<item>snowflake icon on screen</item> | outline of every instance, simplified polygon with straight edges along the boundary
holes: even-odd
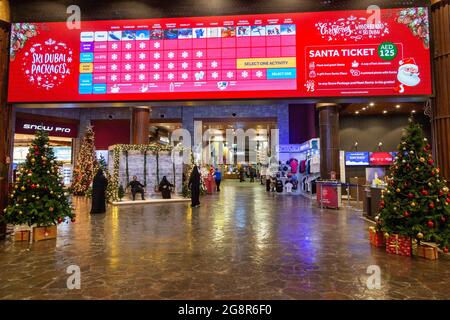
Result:
[[[214,72],[211,74],[212,78],[217,79],[219,75],[218,76],[218,72]]]
[[[35,52],[35,48],[32,47],[30,50],[31,53],[34,53]]]
[[[181,77],[183,77],[181,78],[185,80],[188,79],[188,74],[186,73],[182,73]]]
[[[159,80],[160,79],[160,75],[158,74],[154,74],[153,77],[154,80]]]
[[[118,59],[118,55],[116,54],[112,54],[111,57],[112,60],[117,60]]]
[[[201,68],[203,67],[203,63],[201,62],[197,62],[196,65],[196,67],[200,69]]]
[[[125,78],[126,81],[130,81],[131,79],[131,75],[130,74],[126,74],[124,78]]]
[[[114,64],[111,66],[111,70],[113,71],[117,71],[118,67],[116,64]]]
[[[189,52],[183,51],[181,55],[183,59],[184,58],[188,58],[189,54],[187,53]]]
[[[166,66],[170,69],[174,69],[174,63],[170,63]]]
[[[141,74],[138,76],[139,80],[143,81],[144,79],[145,81],[145,75],[143,74]]]
[[[127,60],[131,60],[132,56],[131,53],[127,53],[125,56],[126,61]]]
[[[155,59],[159,59],[160,57],[160,53],[156,52],[156,54],[155,52],[153,56]]]
[[[29,69],[28,71],[27,69],[25,73],[28,75],[30,73]]]
[[[232,78],[234,75],[234,73],[230,71],[228,71],[226,75],[227,75],[228,78]]]
[[[241,75],[243,78],[247,78],[249,74],[248,73],[247,71],[243,71],[241,74]]]
[[[140,63],[142,64],[139,64],[139,70],[145,70],[145,66],[146,67],[144,63]]]
[[[125,67],[125,68],[127,71],[131,70],[131,65],[130,64],[126,64]]]
[[[131,43],[127,43],[125,46],[126,49],[130,50],[132,48],[132,44]]]
[[[155,42],[154,44],[154,48],[158,48],[156,49],[160,48],[161,44],[159,42]]]
[[[139,59],[144,60],[146,58],[146,54],[144,53],[140,53],[139,55]]]
[[[40,82],[42,79],[42,77],[38,76],[37,78],[37,82],[38,80]]]
[[[29,53],[27,52],[25,52],[25,56],[29,56]]]
[[[263,75],[262,71],[257,71],[256,73],[256,77],[261,78]]]
[[[197,51],[196,53],[196,57],[199,58],[203,57],[203,52],[201,51]]]
[[[72,62],[72,58],[70,57],[67,58],[68,63],[71,63]]]
[[[111,75],[110,79],[113,81],[117,81],[118,78],[117,75],[113,74],[115,75]]]
[[[117,50],[118,48],[118,44],[114,43],[114,45],[113,43],[111,47],[113,50]]]
[[[189,65],[188,64],[187,62],[183,62],[181,65],[181,66],[183,69],[187,69]]]
[[[160,68],[160,64],[159,63],[155,63],[153,66],[154,69],[157,70]]]
[[[172,52],[169,52],[167,56],[169,57],[167,58],[173,59],[175,56],[174,52],[170,51]]]
[[[218,62],[216,61],[212,61],[211,64],[212,69],[213,68],[217,68],[218,66]]]
[[[175,79],[174,78],[174,74],[173,73],[169,73],[168,75],[168,79],[171,80]]]
[[[139,45],[140,50],[141,49],[145,49],[146,48],[146,44],[143,42],[142,41]]]

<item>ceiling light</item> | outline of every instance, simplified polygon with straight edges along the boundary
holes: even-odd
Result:
[[[416,111],[417,110],[412,110],[411,113],[415,113]]]
[[[372,102],[368,105],[373,106],[374,106],[374,103]]]
[[[384,109],[383,114],[387,114],[387,110],[385,110]]]
[[[394,106],[398,109],[400,108],[400,105],[398,105]]]
[[[359,114],[359,111],[355,111],[355,114]]]
[[[366,107],[363,107],[362,110],[365,111],[366,109]]]

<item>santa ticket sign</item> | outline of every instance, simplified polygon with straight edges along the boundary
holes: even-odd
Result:
[[[80,29],[69,29],[65,23],[16,23],[12,24],[8,102],[56,102],[169,100],[245,98],[305,98],[322,96],[431,95],[428,12],[426,8],[382,9],[379,16],[372,16],[364,10],[360,11],[273,14],[236,16],[100,21],[82,21]]]

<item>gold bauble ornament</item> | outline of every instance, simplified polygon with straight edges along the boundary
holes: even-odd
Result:
[[[421,169],[418,167],[415,168],[417,172],[418,171]]]
[[[396,190],[397,194],[398,193],[401,191],[398,187]]]
[[[24,197],[23,202],[27,202],[27,199],[25,198]]]
[[[31,161],[33,163],[36,161],[35,158],[32,158]]]
[[[24,212],[20,211],[19,210],[19,214],[22,214]]]
[[[17,186],[16,184],[15,189],[18,189],[18,185]]]
[[[25,191],[26,189],[23,185],[21,188],[21,191]]]
[[[415,201],[414,203],[413,201],[411,204],[412,207],[415,207],[416,205]]]
[[[41,198],[38,196],[36,196],[36,199],[39,200]]]
[[[444,192],[448,192],[449,190],[449,188],[448,187],[444,187],[443,190]],[[446,182],[445,180],[444,182]]]
[[[17,177],[16,180],[16,182],[20,182],[20,177]]]
[[[432,183],[430,181],[428,184],[429,187],[432,187]]]
[[[389,233],[385,232],[384,235],[385,238],[388,238],[390,236]]]
[[[422,239],[424,235],[420,232],[419,233],[418,232],[416,236],[418,239]]]
[[[421,157],[420,157],[419,161],[421,162],[425,162],[425,158]]]

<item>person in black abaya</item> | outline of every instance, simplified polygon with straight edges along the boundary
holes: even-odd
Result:
[[[108,182],[101,169],[99,169],[93,180],[92,193],[92,201],[91,214],[102,213],[106,213],[106,190]]]
[[[191,191],[191,206],[195,208],[200,206],[199,195],[200,197],[200,187],[201,179],[199,171],[197,165],[195,165],[192,171],[189,181],[189,188]]]
[[[163,199],[171,199],[171,193],[173,186],[167,179],[166,176],[163,176],[162,180],[159,185],[159,190],[162,194]]]

